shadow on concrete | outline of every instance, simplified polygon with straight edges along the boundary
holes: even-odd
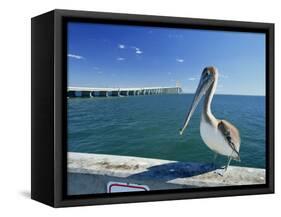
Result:
[[[194,176],[202,174],[213,171],[220,168],[219,166],[212,164],[191,163],[183,162],[176,162],[172,163],[162,164],[157,166],[153,166],[149,168],[147,168],[147,171],[128,176],[127,178],[130,178],[140,180],[147,180],[147,179],[151,180],[155,179],[156,180],[160,180],[167,181],[172,180],[178,178],[185,178]]]

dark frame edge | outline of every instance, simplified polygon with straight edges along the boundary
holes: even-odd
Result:
[[[54,199],[55,195],[53,190],[54,186],[54,152],[53,133],[54,129],[53,114],[53,107],[54,103],[53,99],[54,95],[53,88],[53,78],[54,56],[53,44],[54,38],[54,11],[51,11],[35,17],[31,19],[31,198],[38,201],[51,206],[54,206]]]
[[[268,29],[267,27],[268,32],[267,45],[268,43],[267,59],[268,57],[267,64],[267,83],[268,87],[267,94],[268,103],[267,101],[268,108],[267,112],[268,118],[268,124],[267,128],[268,132],[268,144],[269,142],[268,149],[268,158],[269,156],[268,163],[269,172],[268,183],[270,193],[274,193],[275,191],[275,154],[274,150],[275,138],[275,102],[274,104],[275,96],[275,77],[274,73],[275,67],[275,52],[274,48],[275,40],[275,35],[274,33],[275,29],[275,25],[271,23],[272,24],[268,24]]]
[[[55,133],[54,140],[55,147],[54,154],[54,162],[56,169],[54,172],[54,181],[55,179],[54,192],[55,196],[54,201],[54,207],[62,207],[62,201],[64,201],[63,192],[65,187],[63,181],[65,179],[64,175],[64,168],[63,164],[65,156],[65,151],[63,147],[63,122],[66,121],[63,116],[64,96],[64,91],[66,91],[66,81],[63,79],[64,75],[63,55],[67,55],[64,52],[65,41],[63,41],[63,18],[58,11],[59,10],[54,10],[54,30],[55,28],[54,36],[55,40],[54,41],[54,59],[55,63],[54,68],[54,90],[55,94],[54,101],[55,105],[54,110],[54,119],[55,123],[54,128],[54,135]]]
[[[95,198],[81,199],[83,198],[75,199],[65,199],[58,202],[55,207],[63,207],[78,206],[101,205],[113,204],[130,203],[152,202],[163,201],[175,200],[194,199],[200,199],[211,198],[222,197],[245,196],[251,196],[263,194],[272,194],[273,192],[267,187],[261,187],[255,189],[231,190],[224,190],[220,191],[216,189],[208,191],[190,192],[166,193],[159,193],[155,190],[154,194],[148,195],[135,195],[133,194],[129,196],[128,195],[118,196],[113,195],[109,198]]]
[[[213,26],[217,28],[221,26],[225,28],[225,27],[244,28],[250,29],[255,28],[259,28],[266,29],[270,27],[270,26],[274,26],[274,23],[260,22],[243,21],[231,20],[207,19],[203,18],[182,17],[151,15],[136,14],[124,13],[109,12],[89,11],[74,10],[60,9],[54,9],[55,13],[59,16],[65,17],[84,18],[106,19],[110,21],[118,20],[127,21],[134,21],[134,22],[138,21],[150,23],[156,22],[157,23],[172,23],[170,24],[181,23],[186,24],[186,23],[198,25],[208,25],[209,28]]]

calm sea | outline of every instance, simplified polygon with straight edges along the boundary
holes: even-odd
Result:
[[[78,152],[108,154],[143,157],[192,162],[211,162],[213,158],[213,154],[203,142],[200,136],[199,127],[201,108],[202,102],[198,107],[192,118],[190,123],[183,136],[179,136],[179,130],[182,126],[187,111],[191,103],[193,95],[185,94],[178,95],[162,95],[96,98],[72,98],[68,99],[68,151]],[[241,146],[240,150],[241,162],[233,162],[232,165],[237,165],[262,168],[265,168],[265,97],[259,96],[244,96],[222,95],[215,95],[213,100],[212,107],[213,114],[218,118],[227,120],[234,124],[240,131],[241,141]],[[218,158],[218,163],[223,164],[228,160],[223,156]]]

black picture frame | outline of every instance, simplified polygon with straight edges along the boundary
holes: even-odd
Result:
[[[54,10],[42,15],[32,18],[31,42],[32,60],[31,68],[32,116],[31,173],[31,198],[54,207],[106,204],[151,201],[197,198],[231,196],[274,193],[274,24],[268,23],[245,22],[201,19],[155,16],[124,14],[80,11],[61,10]],[[122,193],[94,195],[66,196],[67,162],[66,140],[67,108],[66,103],[67,95],[66,42],[66,25],[67,21],[77,21],[133,25],[156,26],[183,28],[204,29],[246,32],[261,32],[266,34],[266,145],[266,184],[257,185],[222,187],[214,187],[190,189]]]

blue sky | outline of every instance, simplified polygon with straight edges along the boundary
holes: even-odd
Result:
[[[78,23],[68,23],[68,86],[105,87],[138,87],[161,86],[174,86],[178,80],[184,91],[188,93],[193,93],[197,86],[202,71],[204,67],[213,65],[219,69],[219,80],[217,93],[226,94],[251,95],[265,95],[265,35],[261,33],[246,33],[219,31],[184,29],[152,27],[100,24]]]

